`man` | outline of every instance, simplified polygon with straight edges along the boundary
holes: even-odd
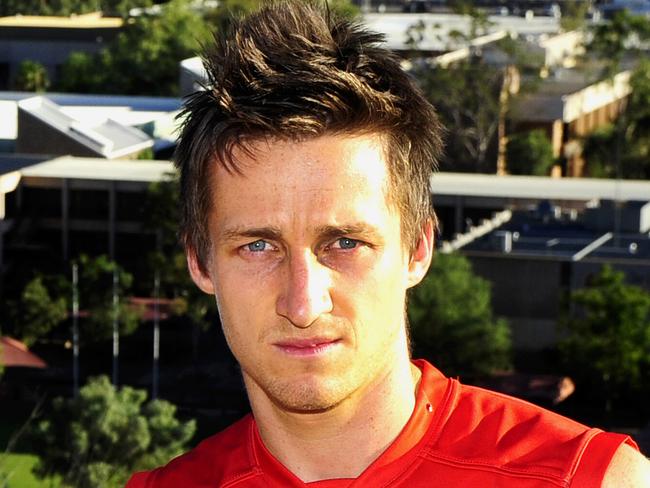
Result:
[[[434,486],[545,487],[642,486],[648,475],[647,463],[629,438],[588,428],[515,399],[469,387],[448,379],[426,362],[410,360],[405,315],[406,292],[426,274],[433,252],[435,223],[427,183],[441,149],[441,129],[434,111],[400,68],[398,60],[378,46],[382,38],[300,1],[270,5],[236,25],[231,35],[205,56],[209,85],[189,100],[177,156],[181,177],[183,214],[182,233],[191,276],[199,287],[216,298],[226,339],[241,368],[253,413],[162,468],[133,476],[128,487],[263,487]]]

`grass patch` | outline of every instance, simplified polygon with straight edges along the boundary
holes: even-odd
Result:
[[[37,462],[37,456],[30,454],[10,454],[0,453],[0,488],[59,488],[61,485],[58,477],[53,478],[39,479],[32,473],[32,469]]]

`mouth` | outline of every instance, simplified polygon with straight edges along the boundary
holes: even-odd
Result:
[[[309,357],[322,355],[327,353],[339,346],[343,341],[340,339],[316,338],[310,339],[295,339],[277,342],[272,344],[277,348],[284,353],[291,356],[302,357]]]

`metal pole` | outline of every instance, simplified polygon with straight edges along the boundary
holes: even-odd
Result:
[[[72,290],[73,294],[72,301],[72,317],[73,321],[72,328],[73,368],[73,395],[76,399],[78,395],[79,387],[79,331],[78,327],[79,305],[78,282],[78,265],[73,262],[72,269]]]
[[[118,286],[118,281],[119,279],[117,269],[114,269],[113,274],[113,298],[112,302],[113,308],[113,359],[112,382],[114,387],[117,387],[118,383],[119,353],[119,309]]]
[[[108,231],[109,243],[108,241],[109,255],[110,259],[114,261],[115,259],[116,247],[115,243],[116,227],[116,182],[114,181],[110,183],[109,192],[109,214]]]
[[[152,399],[156,399],[158,397],[159,371],[159,346],[160,340],[159,317],[159,295],[160,281],[159,272],[156,270],[154,278],[154,319],[153,342],[153,363],[152,386]]]
[[[61,195],[61,228],[62,250],[62,256],[64,261],[67,261],[69,257],[69,189],[69,180],[65,178],[62,182]]]

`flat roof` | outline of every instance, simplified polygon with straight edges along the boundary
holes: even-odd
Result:
[[[47,92],[47,98],[58,105],[65,107],[69,106],[82,107],[88,107],[92,106],[122,108],[128,108],[135,111],[166,112],[176,111],[182,108],[182,100],[177,97],[160,97],[94,94],[78,94]],[[18,102],[24,99],[34,97],[34,92],[6,91],[0,91],[0,101],[13,102]]]
[[[19,27],[42,28],[78,29],[101,28],[120,28],[123,24],[123,19],[119,17],[102,17],[97,13],[92,14],[74,15],[69,17],[49,16],[15,15],[17,16],[0,17],[0,27]]]
[[[625,231],[614,233],[614,229],[592,229],[582,216],[577,215],[574,220],[566,215],[559,217],[540,215],[539,210],[515,211],[511,220],[490,232],[469,243],[462,248],[463,252],[559,259],[573,261],[594,258],[627,261],[632,260],[645,266],[650,265],[650,234],[646,233]],[[510,250],[504,250],[504,244],[507,240]]]
[[[115,158],[133,153],[144,148],[153,146],[153,141],[143,132],[135,128],[123,125],[111,119],[100,119],[91,124],[74,119],[62,111],[60,106],[52,102],[47,97],[38,96],[22,100],[17,105],[22,110],[95,152],[109,158]]]
[[[20,172],[25,178],[75,179],[107,181],[144,182],[162,181],[168,179],[168,175],[174,171],[172,163],[168,161],[140,160],[110,160],[102,158],[85,158],[65,156],[20,169]]]
[[[650,180],[622,180],[583,178],[560,178],[525,176],[453,173],[447,172],[439,172],[431,178],[431,187],[433,196],[442,195],[450,196],[455,195],[475,197],[525,199],[564,200],[587,201],[594,199],[628,200],[648,200],[650,196]]]
[[[409,28],[421,22],[425,24],[424,37],[418,46],[420,50],[436,51],[446,51],[460,46],[450,46],[451,39],[447,34],[452,31],[458,31],[469,34],[471,27],[471,17],[462,15],[441,13],[423,13],[419,14],[397,13],[369,13],[362,16],[362,21],[369,29],[386,35],[386,46],[391,49],[398,50],[412,49],[406,44],[407,38],[406,32]],[[552,17],[538,16],[528,19],[518,16],[489,15],[488,19],[491,24],[487,29],[488,33],[503,31],[515,33],[525,36],[537,36],[541,34],[557,33],[560,27],[559,20]]]

